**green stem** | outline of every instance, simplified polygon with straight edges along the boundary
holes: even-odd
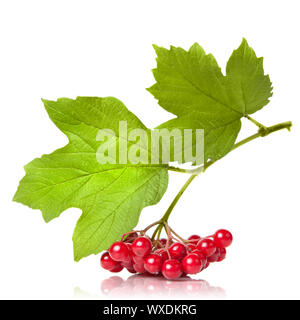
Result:
[[[163,216],[160,221],[160,223],[156,229],[155,230],[152,236],[152,240],[154,240],[156,235],[159,238],[165,222],[167,222],[170,215],[173,209],[174,208],[184,192],[190,184],[197,176],[199,174],[194,174],[192,175],[191,175],[177,194],[167,210]]]
[[[175,168],[176,167],[169,167],[169,170],[179,172],[190,173],[191,175],[180,190],[163,216],[160,221],[160,223],[154,232],[152,238],[154,239],[156,235],[160,236],[163,227],[165,222],[167,222],[172,211],[181,197],[184,192],[195,178],[202,172],[203,172],[214,163],[218,160],[210,160],[202,166],[192,170]],[[257,133],[250,136],[240,141],[233,146],[230,152],[247,143],[260,137],[264,137],[274,132],[284,129],[286,129],[290,131],[292,124],[289,120],[288,122],[284,122],[268,127],[260,125]]]
[[[257,127],[262,128],[267,128],[265,126],[254,119],[248,115],[245,115],[245,119],[246,118],[256,125]]]
[[[184,192],[195,178],[197,177],[197,174],[192,174],[194,175],[191,175],[177,194],[169,207],[162,218],[161,219],[162,222],[167,222],[170,215],[173,209],[181,197]]]

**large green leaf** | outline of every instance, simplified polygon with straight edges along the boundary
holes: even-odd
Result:
[[[214,57],[210,54],[205,54],[204,50],[196,43],[187,51],[181,48],[173,47],[168,50],[162,47],[154,46],[157,56],[157,68],[152,71],[157,82],[148,89],[154,96],[162,107],[178,117],[159,126],[159,128],[181,128],[204,129],[205,154],[204,160],[210,159],[215,160],[220,158],[230,151],[238,135],[241,125],[240,119],[244,116],[260,109],[269,102],[269,98],[272,94],[272,89],[269,77],[264,75],[262,63],[262,58],[257,58],[252,48],[249,47],[244,38],[238,49],[234,51],[228,62],[226,76],[223,75]]]
[[[29,206],[34,209],[40,209],[46,222],[54,218],[70,207],[82,208],[82,214],[78,221],[73,235],[74,251],[74,259],[78,260],[90,254],[96,254],[106,248],[124,233],[132,229],[137,223],[141,210],[146,206],[152,205],[158,202],[166,190],[168,182],[168,175],[166,167],[161,165],[131,164],[99,164],[96,157],[96,152],[103,141],[97,141],[96,137],[100,129],[113,130],[116,134],[116,140],[117,146],[123,138],[119,133],[119,121],[127,121],[127,128],[128,132],[132,129],[143,129],[149,131],[136,116],[131,113],[120,101],[114,98],[94,98],[80,97],[75,100],[62,98],[55,101],[44,101],[45,107],[51,119],[61,131],[65,133],[69,139],[69,144],[62,148],[50,154],[34,160],[25,166],[26,174],[22,180],[15,195],[14,200]],[[125,140],[128,149],[134,145],[132,141]]]

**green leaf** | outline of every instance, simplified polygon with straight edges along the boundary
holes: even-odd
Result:
[[[25,166],[26,174],[22,180],[14,197],[15,201],[22,203],[34,209],[41,209],[44,218],[47,222],[59,216],[62,212],[71,207],[82,208],[82,214],[78,221],[73,235],[74,257],[76,261],[91,254],[96,254],[110,246],[111,243],[119,239],[122,234],[130,230],[136,226],[141,210],[145,207],[157,203],[161,198],[166,190],[168,182],[168,173],[166,167],[161,165],[109,164],[100,164],[97,160],[96,156],[98,148],[105,142],[96,140],[99,129],[115,130],[116,134],[116,140],[117,146],[123,138],[119,133],[119,121],[127,121],[128,132],[132,129],[140,128],[149,131],[136,116],[131,113],[120,101],[114,98],[95,98],[80,97],[75,100],[63,98],[56,101],[50,101],[44,100],[45,107],[51,119],[56,125],[68,137],[69,142],[66,146],[40,158],[34,160]],[[127,148],[133,145],[132,141],[126,140]]]
[[[157,68],[152,71],[157,82],[147,90],[154,95],[162,107],[178,117],[159,126],[159,128],[204,129],[205,156],[204,160],[210,159],[216,160],[222,157],[231,150],[241,127],[240,119],[247,114],[255,112],[269,102],[272,89],[269,77],[264,75],[262,64],[262,58],[257,58],[254,52],[243,38],[241,46],[233,52],[227,66],[227,76],[223,75],[214,57],[210,54],[206,54],[202,48],[196,43],[187,51],[181,48],[171,46],[170,50],[156,46],[154,46],[157,56]]]
[[[268,75],[264,75],[263,62],[263,58],[257,58],[253,49],[249,47],[247,42],[244,38],[239,48],[233,52],[227,63],[226,70],[227,79],[231,90],[230,94],[235,105],[238,105],[242,115],[251,114],[259,110],[269,103],[269,99],[272,95],[272,85]]]

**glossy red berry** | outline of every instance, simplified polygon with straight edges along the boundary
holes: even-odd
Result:
[[[129,251],[127,245],[123,242],[114,242],[109,249],[109,253],[113,260],[118,261],[124,261],[128,260],[129,256]]]
[[[116,265],[113,269],[109,270],[110,272],[117,273],[123,270],[123,267],[119,262],[118,265]]]
[[[163,238],[162,238],[160,239],[159,240],[159,241],[162,247],[166,247],[165,246],[167,242],[167,239]]]
[[[140,257],[144,257],[150,254],[152,248],[152,244],[150,240],[148,238],[144,237],[137,237],[132,244],[132,251],[135,255]]]
[[[126,243],[130,243],[134,241],[138,236],[139,235],[135,232],[132,233],[126,236],[124,240]]]
[[[201,261],[202,266],[204,266],[207,261],[207,259],[205,255],[197,249],[193,251],[192,250],[192,254],[196,254],[199,258]]]
[[[156,274],[160,272],[161,271],[162,263],[163,261],[161,256],[156,254],[151,254],[144,258],[144,266],[145,270],[152,274]]]
[[[133,258],[134,255],[132,251],[132,244],[130,243],[126,243],[127,249],[128,247],[129,254],[127,260],[125,262],[133,264],[134,263]]]
[[[217,247],[222,248],[229,247],[232,242],[233,238],[231,233],[227,230],[223,229],[221,229],[217,231],[216,232],[214,235],[214,241]]]
[[[202,268],[202,270],[203,270],[209,267],[210,263],[211,262],[206,261],[206,262]]]
[[[216,246],[213,240],[209,239],[210,238],[207,238],[200,240],[197,246],[198,251],[199,250],[207,257],[211,256],[216,250]]]
[[[136,272],[141,274],[146,272],[145,267],[144,269],[144,264],[135,264],[134,263],[133,268]]]
[[[191,251],[192,251],[196,249],[196,244],[193,244],[191,243],[187,245],[187,246],[190,252]]]
[[[217,262],[223,261],[225,259],[226,255],[226,249],[224,248],[220,248],[220,254],[218,259]]]
[[[187,274],[195,274],[200,272],[202,267],[202,264],[200,258],[195,254],[189,254],[185,256],[182,261],[182,265],[183,271]]]
[[[108,252],[106,252],[102,254],[100,261],[100,263],[102,267],[103,268],[110,271],[111,270],[115,268],[115,267],[119,265],[119,262],[116,261],[112,259]]]
[[[131,254],[130,253],[128,257],[130,257],[125,261],[120,262],[121,265],[127,269],[128,269],[128,270],[133,268],[133,266],[134,262]]]
[[[220,254],[220,249],[218,248],[215,249],[217,250],[213,253],[215,254],[213,254],[207,258],[208,262],[214,262],[218,261]]]
[[[139,236],[134,232],[127,236],[123,236],[121,241],[113,243],[107,252],[103,253],[99,262],[103,268],[112,272],[120,272],[124,267],[131,273],[136,273],[145,274],[149,276],[161,274],[167,279],[173,280],[182,277],[187,277],[188,274],[195,274],[207,268],[210,263],[224,260],[226,256],[226,248],[232,243],[232,236],[230,232],[224,229],[220,229],[213,235],[202,238],[198,235],[194,235],[190,236],[186,244],[179,241],[173,242],[171,238],[167,239],[161,238],[152,242],[148,236]]]
[[[165,261],[162,266],[162,273],[164,277],[171,280],[171,279],[175,279],[179,278],[182,274],[183,273],[181,263],[177,260],[173,259],[169,259]]]
[[[120,262],[120,263],[123,267],[128,268],[132,267],[134,265],[129,261],[122,261],[124,262]]]
[[[186,247],[182,244],[177,242],[177,243],[172,244],[170,248],[169,247],[169,252],[172,259],[175,259],[180,260],[185,256],[187,252]]]
[[[167,251],[160,249],[157,250],[153,253],[160,255],[162,258],[162,262],[164,262],[164,261],[169,259],[169,255],[168,255]]]
[[[191,243],[196,244],[197,244],[197,242],[202,238],[198,235],[192,235],[187,239],[192,241],[191,242]]]
[[[139,256],[136,256],[134,253],[132,256],[134,264],[143,264],[144,262],[144,258]]]
[[[127,271],[133,274],[137,273],[135,269],[134,270],[133,266],[129,267],[126,267]]]

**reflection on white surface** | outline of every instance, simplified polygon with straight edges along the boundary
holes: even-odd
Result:
[[[181,278],[178,280],[174,281],[167,280],[160,276],[134,275],[125,280],[118,276],[113,276],[102,281],[101,286],[101,291],[108,299],[112,298],[135,299],[139,298],[140,299],[147,298],[151,299],[168,298],[170,299],[175,298],[184,298],[188,299],[199,298],[225,298],[226,296],[225,290],[219,287],[214,287],[204,280],[195,280],[188,277]]]

